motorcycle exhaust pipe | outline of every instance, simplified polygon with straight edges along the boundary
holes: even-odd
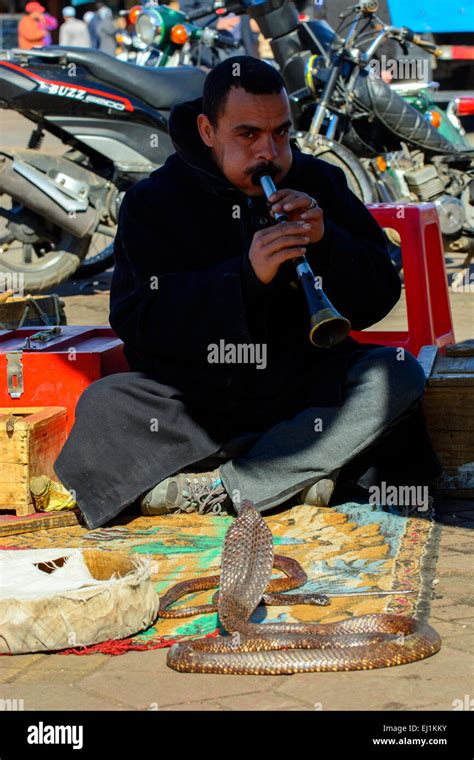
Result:
[[[90,206],[84,211],[69,213],[55,202],[44,192],[23,176],[13,169],[13,160],[4,154],[0,154],[0,194],[7,194],[15,201],[23,205],[41,217],[58,226],[66,232],[79,238],[83,238],[94,231],[98,222],[98,212]]]

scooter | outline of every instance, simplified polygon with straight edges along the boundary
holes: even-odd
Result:
[[[0,216],[6,219],[5,231],[0,237],[0,276],[7,286],[21,278],[24,291],[35,293],[53,288],[74,274],[86,256],[97,254],[99,268],[103,268],[103,251],[114,238],[121,200],[127,189],[162,164],[173,150],[167,129],[169,111],[176,102],[196,98],[201,94],[206,72],[196,67],[142,67],[120,61],[99,51],[86,48],[51,47],[46,49],[0,51],[0,107],[16,111],[35,125],[26,149],[0,150],[0,194],[11,201],[0,208]],[[46,131],[64,142],[65,153],[57,155],[40,150]],[[210,29],[216,46],[235,48],[235,40]]]

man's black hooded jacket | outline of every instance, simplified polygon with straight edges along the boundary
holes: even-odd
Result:
[[[308,340],[309,318],[306,302],[291,262],[286,262],[272,282],[264,286],[257,278],[247,257],[254,233],[272,223],[264,198],[250,198],[229,183],[213,161],[199,135],[195,121],[202,105],[200,99],[174,106],[168,128],[176,151],[162,167],[127,192],[121,207],[115,246],[115,266],[111,290],[110,324],[125,343],[130,369],[145,371],[183,395],[192,407],[202,411],[210,424],[223,417],[238,427],[263,426],[293,413],[307,404],[329,405],[342,403],[343,372],[354,353],[362,347],[351,338],[330,349],[317,349]],[[323,289],[336,308],[350,320],[354,329],[363,329],[381,320],[398,303],[401,283],[388,255],[382,231],[365,207],[348,188],[344,173],[338,168],[292,148],[293,165],[278,187],[294,188],[316,198],[324,213],[325,234],[320,242],[307,246],[307,258],[316,274],[322,277]],[[264,343],[267,348],[267,367],[248,364],[209,363],[209,347],[222,341],[228,344]]]

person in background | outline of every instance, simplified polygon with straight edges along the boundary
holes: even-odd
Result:
[[[83,19],[84,23],[85,22],[88,27],[89,32],[91,39],[91,43],[92,41],[92,35],[89,28],[92,21],[95,17],[95,13],[92,11],[88,11],[84,14]]]
[[[117,46],[116,37],[115,37],[117,30],[113,18],[112,10],[108,6],[103,6],[98,9],[97,14],[99,20],[96,27],[96,32],[99,38],[99,48],[101,51],[109,54],[115,57]]]
[[[28,50],[34,47],[42,47],[44,44],[46,33],[44,17],[45,8],[38,2],[29,2],[25,7],[25,14],[21,19],[18,26],[18,43],[20,48]]]
[[[64,22],[60,27],[59,32],[59,44],[63,46],[78,47],[91,47],[89,31],[85,22],[76,18],[76,10],[71,6],[66,6],[62,11]]]
[[[84,13],[83,20],[87,27],[89,33],[90,41],[91,39],[90,47],[98,49],[99,41],[97,37],[93,32],[93,22],[97,15],[92,11],[88,11]]]
[[[59,25],[57,19],[46,11],[45,11],[43,15],[44,21],[44,27],[46,32],[45,37],[43,42],[43,46],[48,46],[52,44],[52,37],[51,32],[57,29]]]
[[[98,14],[99,9],[106,6],[101,2],[97,2],[95,12],[89,12],[84,15],[84,19],[87,24],[91,40],[91,46],[96,49],[99,49],[100,43],[100,39],[97,30],[98,25],[100,22],[100,18]],[[86,20],[86,14],[88,17]]]
[[[216,29],[220,31],[225,31],[232,35],[234,39],[241,42],[240,50],[236,49],[229,54],[235,55],[244,53],[258,58],[259,53],[258,46],[258,40],[259,28],[254,19],[250,19],[247,15],[238,15],[231,13],[217,19],[216,24]]]

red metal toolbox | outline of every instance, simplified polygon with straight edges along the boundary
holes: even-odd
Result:
[[[68,412],[67,427],[68,433],[73,425],[76,404],[81,394],[88,385],[106,375],[129,370],[123,352],[123,344],[110,327],[61,326],[53,328],[28,327],[14,330],[0,331],[0,407],[46,406],[65,406]]]

